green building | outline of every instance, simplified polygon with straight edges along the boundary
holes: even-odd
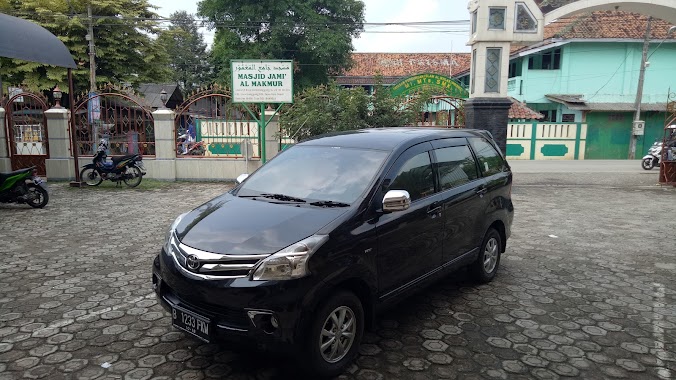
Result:
[[[628,157],[644,41],[648,20],[647,16],[622,12],[595,12],[561,19],[545,26],[545,41],[513,50],[510,59],[508,90],[510,96],[525,103],[545,117],[539,122],[512,120],[508,132],[508,157],[524,159],[624,159]],[[655,140],[662,137],[667,115],[666,105],[669,92],[676,92],[676,33],[666,21],[652,19],[651,34],[641,107],[641,120],[645,121],[644,135],[637,140],[636,157],[642,157]],[[454,75],[461,83],[470,84],[469,68]]]

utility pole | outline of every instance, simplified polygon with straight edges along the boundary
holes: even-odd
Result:
[[[648,17],[642,55],[639,77],[635,105],[635,114],[632,126],[629,154],[629,159],[635,159],[636,148],[638,136],[638,133],[643,134],[644,124],[640,121],[641,113],[641,107],[647,58],[650,46],[651,26],[652,17]]]
[[[89,41],[90,75],[90,92],[94,92],[96,89],[96,75],[95,52],[94,34],[93,25],[93,20],[91,3],[88,4],[88,22],[89,20],[87,40]]]

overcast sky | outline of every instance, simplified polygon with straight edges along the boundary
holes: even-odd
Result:
[[[359,38],[354,41],[355,51],[362,52],[470,52],[466,44],[468,37],[468,22],[461,25],[429,26],[365,26],[365,31]],[[387,22],[397,22],[454,21],[469,20],[466,0],[364,0],[366,5],[365,12],[366,23]],[[150,0],[151,4],[160,7],[157,11],[161,16],[167,17],[172,13],[178,10],[184,10],[193,14],[197,12],[197,1],[175,0]],[[208,45],[213,39],[214,31],[202,30]],[[419,33],[431,30],[441,30],[444,32],[424,33]],[[395,31],[408,33],[378,33]]]

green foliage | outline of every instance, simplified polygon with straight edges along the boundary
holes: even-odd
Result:
[[[151,36],[157,33],[156,16],[147,0],[91,0],[94,19],[94,32],[96,48],[96,71],[98,84],[111,83],[118,84],[128,82],[135,86],[140,83],[164,81],[169,78],[168,59],[167,52],[159,46]],[[89,88],[89,63],[87,33],[88,22],[87,7],[89,0],[0,0],[0,11],[35,22],[44,27],[61,39],[71,52],[78,67],[74,72],[76,91],[82,91]],[[0,58],[4,83],[23,84],[29,89],[35,91],[53,88],[57,84],[63,89],[67,88],[67,69],[46,66],[30,62]]]
[[[296,96],[294,105],[284,112],[280,119],[282,128],[292,137],[297,140],[302,140],[309,137],[329,132],[359,129],[367,126],[365,121],[367,114],[368,98],[362,88],[346,89],[333,84],[327,85],[322,85],[304,90],[300,95]]]
[[[375,94],[368,96],[362,87],[350,88],[343,88],[334,83],[308,88],[295,98],[293,106],[284,111],[280,118],[281,126],[291,138],[299,140],[325,133],[366,128],[393,127],[413,125],[422,118],[420,116],[429,102],[432,91],[423,91],[410,99],[391,97],[390,92],[382,84],[382,78],[376,78]]]
[[[167,30],[160,33],[158,42],[169,55],[169,66],[172,71],[172,80],[180,86],[182,90],[186,93],[211,83],[211,67],[209,63],[209,53],[207,53],[207,46],[192,15],[184,11],[179,11],[171,15],[172,24]]]
[[[389,90],[382,84],[382,77],[378,74],[374,88],[374,92],[371,98],[371,111],[367,117],[367,125],[374,127],[386,127],[399,126],[404,124],[408,124],[410,117],[402,107],[403,100],[391,97]]]
[[[272,0],[202,0],[199,5],[199,13],[207,18],[216,30],[215,41],[212,49],[213,59],[219,83],[230,85],[230,60],[235,59],[284,59],[293,60],[295,65],[294,86],[299,90],[309,87],[327,83],[329,76],[349,67],[352,49],[352,38],[356,36],[363,30],[364,4],[359,0],[290,0],[286,1]]]

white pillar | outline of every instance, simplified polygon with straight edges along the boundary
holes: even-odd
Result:
[[[155,135],[155,160],[151,165],[147,165],[148,172],[153,171],[148,175],[156,179],[174,181],[176,180],[176,138],[174,128],[175,113],[171,110],[167,109],[161,109],[153,112]]]
[[[265,110],[264,114],[265,120],[269,120],[274,113],[275,115],[269,123],[267,124],[266,129],[265,137],[266,143],[266,159],[269,160],[273,158],[279,151],[279,134],[280,130],[279,123],[279,115],[273,110]]]
[[[6,137],[5,116],[5,109],[0,106],[0,172],[7,172],[11,171],[11,162],[9,157],[7,135]]]
[[[70,112],[66,109],[58,109],[52,108],[44,112],[47,122],[49,154],[50,159],[46,159],[46,175],[49,180],[73,180],[75,177],[75,172],[73,155],[71,149],[71,141],[69,123]],[[83,165],[80,159],[79,165]]]

